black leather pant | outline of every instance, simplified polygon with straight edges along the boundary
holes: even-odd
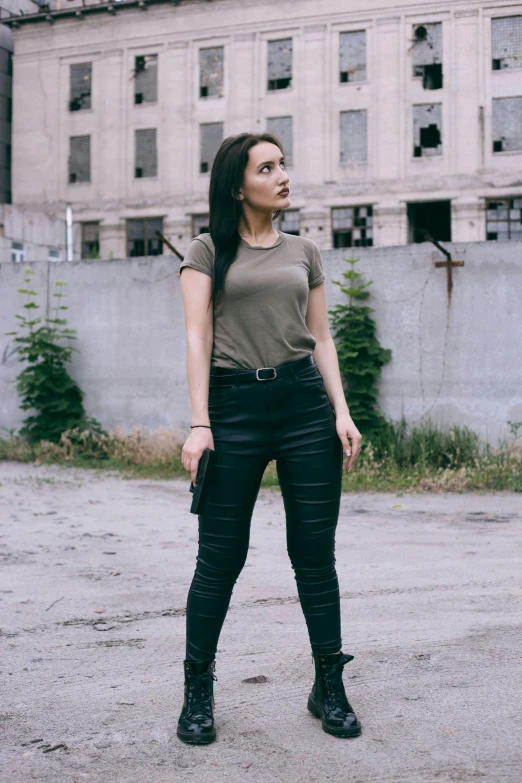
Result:
[[[226,385],[212,386],[212,368],[209,390],[209,415],[216,453],[216,461],[203,512],[199,516],[199,545],[196,568],[188,594],[186,610],[186,659],[198,661],[214,658],[235,583],[246,561],[252,513],[264,471],[269,461],[275,459],[285,509],[287,549],[292,566],[313,652],[334,653],[341,649],[340,595],[334,555],[336,529],[340,504],[343,463],[343,447],[335,427],[335,415],[317,365],[300,360],[291,364],[291,376],[240,384],[235,373]]]

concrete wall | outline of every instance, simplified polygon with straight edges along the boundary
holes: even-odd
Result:
[[[224,135],[265,128],[268,117],[293,116],[295,164],[290,168],[292,208],[300,209],[302,231],[324,248],[332,247],[331,207],[374,205],[374,246],[392,246],[408,243],[407,202],[450,200],[453,241],[480,241],[486,239],[485,198],[520,196],[521,151],[492,153],[492,99],[520,95],[520,69],[491,70],[491,17],[522,14],[522,4],[495,0],[449,0],[437,4],[430,0],[322,0],[265,0],[256,3],[233,0],[153,5],[144,10],[117,6],[115,15],[103,12],[85,15],[21,21],[14,33],[13,202],[20,204],[44,204],[61,211],[63,203],[71,202],[77,220],[100,222],[100,253],[105,258],[126,256],[126,218],[163,217],[165,236],[183,252],[192,236],[191,216],[207,212],[208,174],[199,173],[200,124],[224,122]],[[412,26],[439,21],[443,28],[444,88],[428,91],[412,73]],[[442,156],[413,158],[413,105],[442,103]],[[340,111],[368,110],[368,162],[340,164]],[[367,81],[340,83],[338,52],[340,31],[367,30]],[[198,89],[198,49],[216,45],[225,47],[224,96],[200,100]],[[293,81],[291,89],[267,92],[267,41],[283,37],[293,39]],[[132,73],[135,55],[158,55],[158,102],[134,105]],[[158,176],[134,178],[134,130],[157,128]],[[68,111],[70,65],[92,61],[92,108],[73,112]],[[67,165],[70,136],[91,136],[91,182],[68,183]]]
[[[0,262],[7,262],[11,261],[12,242],[22,244],[25,261],[48,261],[50,249],[59,251],[61,260],[66,259],[66,232],[65,209],[63,218],[50,216],[43,211],[29,207],[20,207],[10,204],[0,204]],[[79,258],[79,227],[77,223],[73,230],[76,237],[75,247],[76,251],[75,258]]]
[[[448,306],[446,270],[434,267],[434,260],[445,260],[432,245],[357,250],[358,269],[373,281],[371,298],[382,346],[392,348],[393,360],[384,368],[380,400],[383,412],[397,420],[403,413],[412,424],[426,416],[439,423],[466,424],[491,441],[508,434],[507,420],[522,420],[522,242],[447,244],[455,259],[464,259],[465,267],[454,269],[454,291]],[[54,281],[67,281],[68,320],[78,330],[77,353],[70,371],[85,392],[86,410],[108,427],[141,424],[151,429],[176,426],[188,433],[190,409],[186,377],[186,339],[179,279],[179,261],[170,256],[135,259],[30,264],[35,273],[33,287],[41,294],[42,316],[53,303]],[[21,311],[24,297],[16,292],[23,284],[23,265],[1,263],[0,274],[0,427],[17,428],[22,419],[13,385],[20,366],[12,352],[13,340],[4,333],[15,328],[15,314]],[[348,268],[346,251],[323,251],[328,307],[344,299],[335,283]]]

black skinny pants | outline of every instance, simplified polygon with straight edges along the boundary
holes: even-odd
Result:
[[[186,658],[195,662],[214,658],[234,586],[245,563],[248,551],[251,519],[263,474],[269,461],[275,459],[285,510],[287,548],[308,630],[312,651],[320,653],[334,653],[341,649],[340,595],[335,563],[335,534],[340,504],[344,450],[335,426],[335,413],[325,389],[322,376],[310,357],[290,363],[292,374],[270,380],[238,384],[238,372],[232,370],[231,384],[212,386],[212,368],[209,390],[209,415],[216,453],[216,461],[203,512],[199,516],[199,540],[196,570],[188,593],[186,612]]]

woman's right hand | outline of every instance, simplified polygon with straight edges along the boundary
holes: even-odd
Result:
[[[195,427],[190,434],[182,447],[181,460],[185,470],[190,471],[192,483],[195,483],[196,479],[198,466],[201,455],[206,448],[214,450],[214,443],[211,429],[202,427]]]

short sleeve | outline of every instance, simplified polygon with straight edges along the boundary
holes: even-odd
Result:
[[[319,249],[315,243],[311,242],[311,252],[309,278],[309,289],[313,288],[323,282],[326,278],[323,268],[321,256]]]
[[[191,267],[212,277],[213,273],[214,255],[213,251],[206,241],[199,237],[195,237],[190,243],[183,260],[180,265],[180,273],[183,268],[187,266]]]

